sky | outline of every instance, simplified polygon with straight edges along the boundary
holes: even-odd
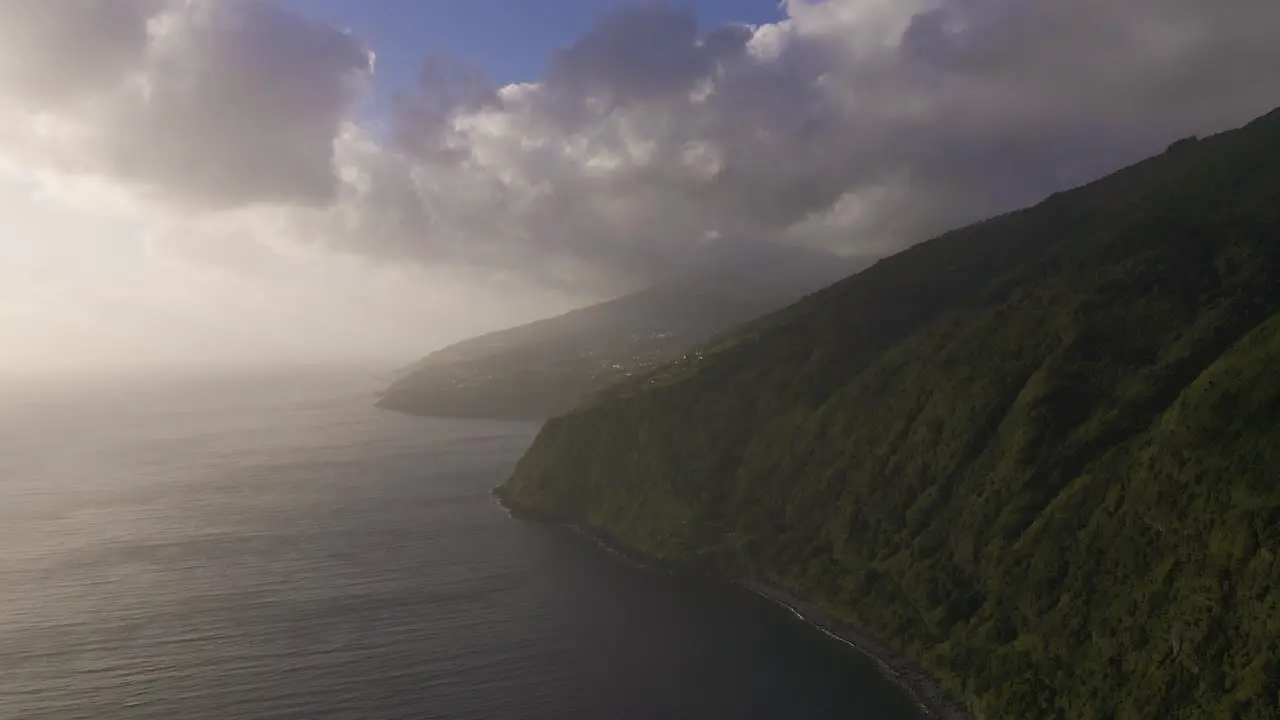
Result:
[[[396,367],[448,342],[567,310],[653,283],[690,264],[767,245],[847,255],[882,256],[954,226],[1026,205],[1160,151],[1173,139],[1233,128],[1280,105],[1280,4],[1270,0],[1126,0],[686,0],[467,0],[0,0],[0,374],[117,367],[350,362]]]
[[[389,98],[414,84],[426,53],[464,59],[479,68],[496,84],[535,82],[543,75],[554,52],[581,37],[611,11],[639,5],[615,0],[466,0],[291,0],[284,5],[299,14],[354,31],[378,54],[378,71],[368,105],[380,112],[389,107]],[[700,25],[712,27],[732,22],[759,24],[776,22],[784,16],[778,0],[691,0],[671,5],[693,11]]]

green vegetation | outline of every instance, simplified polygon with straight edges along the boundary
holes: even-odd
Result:
[[[411,368],[387,389],[379,403],[384,408],[424,415],[528,419],[541,419],[568,412],[585,395],[683,356],[700,343],[739,324],[780,307],[866,264],[838,260],[826,255],[777,257],[778,251],[761,249],[734,264],[716,263],[713,268],[692,273],[648,289],[556,317],[474,338],[433,353]]]
[[[961,229],[905,251],[707,347],[699,364],[676,364],[605,390],[567,416],[549,421],[501,493],[514,505],[556,519],[582,523],[632,550],[691,568],[759,579],[818,602],[831,614],[872,632],[931,672],[981,718],[1280,718],[1280,244],[1280,118],[1279,111],[1229,134],[1178,143],[1164,154],[1034,207]]]

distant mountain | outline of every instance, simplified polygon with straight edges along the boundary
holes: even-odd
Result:
[[[680,357],[699,344],[742,323],[787,304],[867,264],[825,254],[754,245],[745,251],[715,255],[668,281],[645,290],[545,320],[476,337],[432,353],[396,379],[381,397],[378,406],[412,414],[452,417],[543,419],[569,411],[583,395]]]
[[[545,426],[500,494],[516,510],[581,527],[640,555],[782,588],[878,638],[934,675],[980,719],[1090,718],[1107,719],[1280,718],[1280,115],[1278,111],[1235,132],[1176,143],[1164,154],[1023,211],[992,219],[915,246],[716,342],[695,362],[677,362],[608,388]]]

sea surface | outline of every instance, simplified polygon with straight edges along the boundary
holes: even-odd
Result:
[[[0,718],[7,720],[221,720],[234,718],[315,720],[474,719],[919,719],[912,699],[881,676],[871,661],[743,589],[637,568],[566,530],[512,519],[489,498],[536,433],[536,424],[411,418],[372,407],[381,380],[360,372],[293,371],[286,373],[248,373],[0,383]]]

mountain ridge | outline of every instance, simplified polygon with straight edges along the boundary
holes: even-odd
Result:
[[[585,394],[685,354],[698,344],[753,318],[782,306],[862,266],[861,261],[781,248],[765,251],[756,246],[742,259],[715,258],[705,265],[642,290],[553,317],[471,338],[434,352],[408,369],[387,388],[379,402],[379,406],[412,414],[540,420],[569,411]]]
[[[509,502],[557,520],[585,525],[635,552],[685,566],[765,582],[818,604],[834,617],[868,631],[929,671],[979,717],[1280,718],[1280,488],[1280,383],[1268,371],[1280,354],[1280,111],[1234,132],[1173,144],[1166,153],[1028,208],[960,229],[897,254],[709,346],[697,362],[678,362],[605,389],[566,416],[550,420],[500,493]]]

